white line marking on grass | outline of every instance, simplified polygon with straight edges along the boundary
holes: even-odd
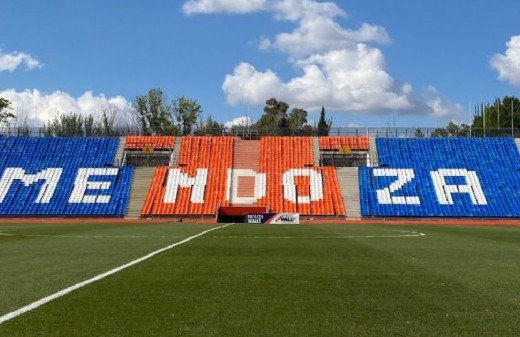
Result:
[[[123,238],[121,239],[128,238],[138,238],[136,239],[145,238],[182,238],[182,236],[170,236],[162,235],[164,236],[156,235],[158,236],[146,235],[141,236],[133,235],[116,235],[112,236],[108,235],[103,236],[99,235],[61,235],[39,234],[30,234],[12,233],[0,232],[0,236],[15,237],[39,237],[62,238],[91,238],[95,239],[99,238],[104,239],[108,239],[117,238],[115,239]]]
[[[105,278],[153,257],[156,255],[188,242],[194,239],[202,236],[212,231],[230,226],[233,224],[227,224],[221,226],[215,227],[204,231],[180,241],[160,249],[140,258],[96,276],[84,281],[71,286],[34,302],[28,305],[0,317],[0,324],[5,322],[52,301],[90,284]]]
[[[211,236],[207,236],[204,238],[211,239],[353,239],[376,238],[395,238],[418,237],[425,236],[426,234],[420,232],[406,231],[400,231],[394,230],[391,232],[398,232],[403,234],[387,235],[358,235],[336,236],[221,236],[217,235]]]

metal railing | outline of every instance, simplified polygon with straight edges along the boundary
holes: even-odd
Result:
[[[466,129],[451,133],[447,129],[430,127],[420,128],[380,127],[332,127],[327,134],[330,136],[366,136],[378,138],[413,138],[446,137],[507,137],[520,138],[520,128],[489,129]],[[209,129],[208,128],[195,130],[192,135],[201,135],[214,136],[223,135],[240,137],[246,139],[258,139],[264,136],[319,136],[320,132],[316,129],[306,129],[294,130],[296,129],[270,128],[235,127],[230,129],[223,128]],[[47,137],[52,136],[42,127],[0,127],[0,136],[16,136],[39,137]],[[115,129],[109,136],[119,136],[134,135],[139,134],[126,129]],[[83,132],[74,134],[65,134],[61,136],[81,137],[90,136]],[[108,136],[101,134],[95,134],[91,136]],[[172,134],[172,136],[181,136],[178,134]]]

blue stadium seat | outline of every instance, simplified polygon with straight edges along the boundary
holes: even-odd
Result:
[[[126,210],[133,171],[131,167],[112,167],[119,140],[115,138],[72,138],[2,137],[0,141],[0,216],[123,216]],[[78,176],[83,172],[84,179]],[[76,194],[76,200],[71,196]]]
[[[380,167],[370,168],[360,168],[359,175],[361,201],[361,212],[363,216],[471,217],[520,217],[520,158],[515,142],[510,138],[417,138],[413,139],[395,138],[377,138],[376,142]],[[419,203],[414,203],[414,197],[419,199]],[[408,177],[413,173],[413,179]]]

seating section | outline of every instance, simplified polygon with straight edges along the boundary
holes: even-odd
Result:
[[[191,215],[214,214],[219,206],[230,206],[230,200],[233,160],[233,151],[234,137],[193,137],[183,137],[177,167],[158,167],[155,172],[150,189],[141,212],[143,216],[154,215]],[[260,143],[260,163],[258,168],[251,168],[257,175],[253,188],[263,191],[251,206],[266,206],[271,212],[295,212],[306,215],[345,215],[335,171],[332,167],[313,167],[312,137],[263,137]],[[236,164],[242,169],[248,168]]]
[[[520,156],[514,140],[510,138],[377,138],[376,143],[378,151],[379,167],[359,167],[361,214],[365,217],[465,217],[497,218],[520,217]],[[309,215],[345,216],[335,167],[314,167],[312,137],[263,137],[256,144],[259,148],[259,161],[233,163],[234,137],[185,136],[182,141],[176,166],[161,166],[156,168],[141,214],[147,216],[214,215],[219,206],[230,206],[231,194],[248,206],[263,206],[271,212]],[[127,207],[133,171],[131,167],[113,167],[119,139],[98,137],[86,138],[0,137],[0,217],[27,216],[124,216]],[[170,136],[128,136],[125,143],[126,150],[172,150],[176,138]],[[368,137],[319,137],[319,148],[326,151],[348,147],[352,150],[369,150]],[[234,185],[243,184],[250,189],[246,193]],[[246,158],[248,151],[236,158]]]
[[[263,137],[261,141],[260,158],[260,172],[267,173],[267,190],[266,197],[260,199],[258,203],[262,206],[267,206],[272,212],[292,212],[307,215],[345,215],[335,171],[333,167],[313,167],[312,137]]]
[[[118,144],[118,138],[56,138],[0,137],[0,216],[123,216],[126,210],[132,174],[132,167],[113,167],[112,165]]]
[[[228,176],[228,170],[232,165],[233,137],[222,137],[188,136],[183,137],[178,160],[178,165],[174,167],[157,167],[141,213],[145,215],[190,215],[215,214],[218,205],[224,206],[228,204],[225,200],[226,190],[226,183]]]
[[[125,144],[125,149],[130,151],[135,150],[141,150],[151,148],[158,151],[161,150],[170,150],[173,148],[175,141],[175,137],[171,136],[145,136],[131,135],[126,137]]]
[[[338,150],[343,147],[347,147],[355,151],[369,151],[369,140],[368,136],[327,136],[325,137],[319,137],[319,149],[324,151],[329,150]]]
[[[376,142],[380,166],[376,168],[360,168],[359,172],[361,211],[363,216],[407,216],[432,217],[520,217],[520,156],[512,138],[418,138],[414,139],[378,138]]]

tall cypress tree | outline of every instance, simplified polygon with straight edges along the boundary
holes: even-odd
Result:
[[[322,107],[318,124],[318,135],[321,136],[328,136],[329,134],[332,123],[332,119],[326,120],[325,117],[325,110],[323,106]]]

